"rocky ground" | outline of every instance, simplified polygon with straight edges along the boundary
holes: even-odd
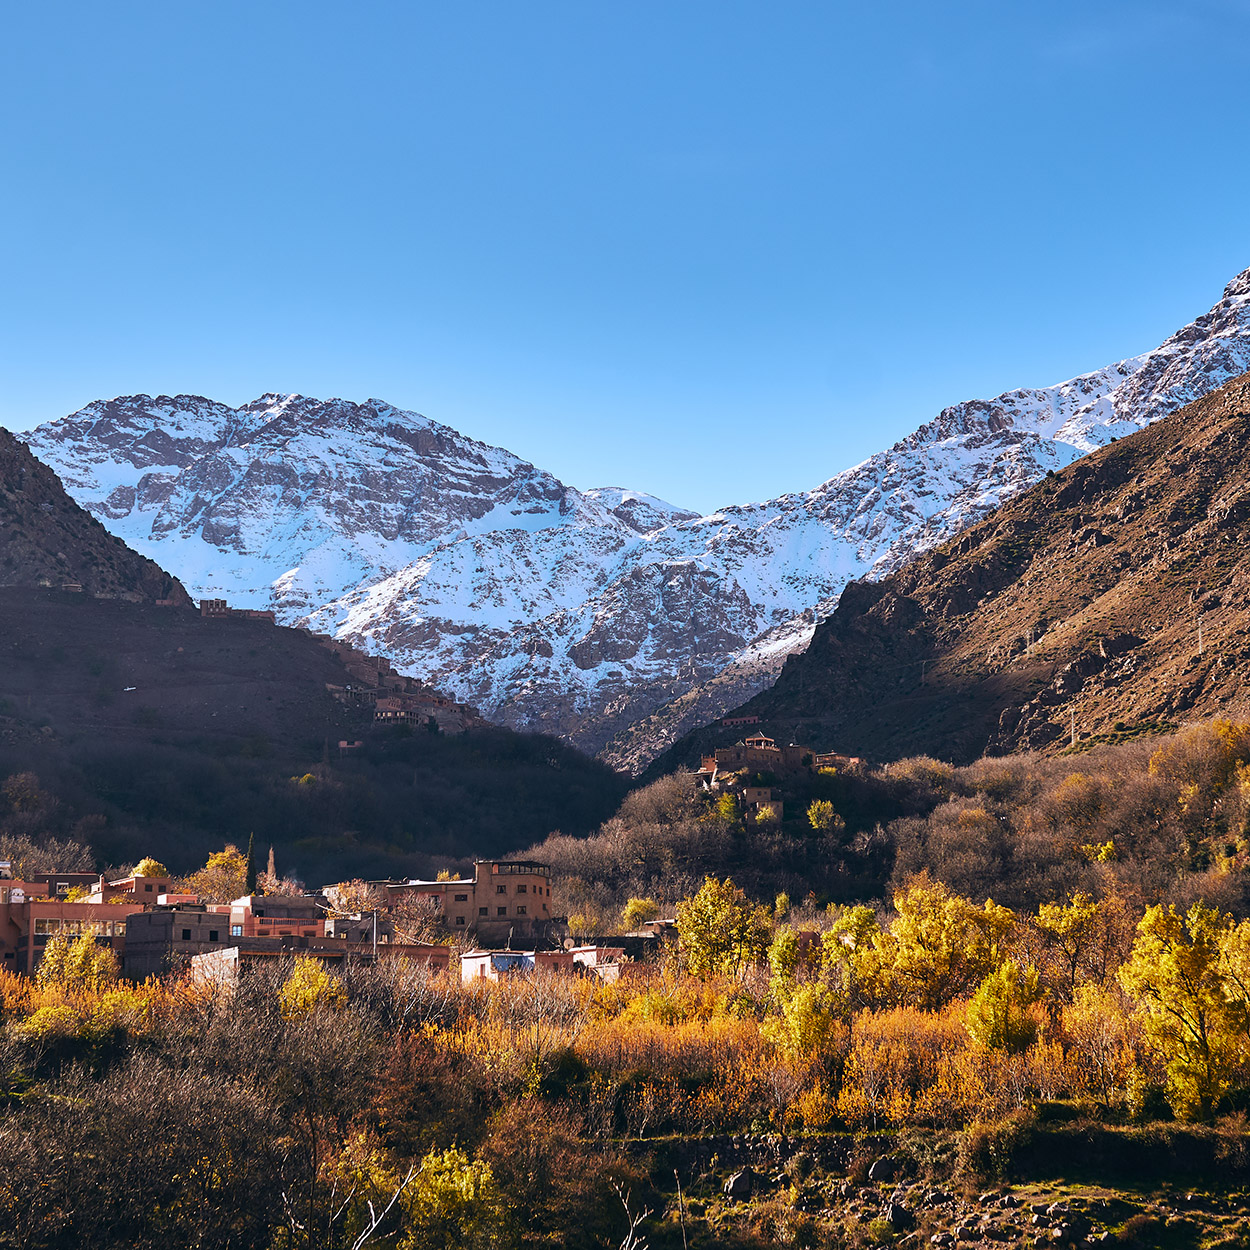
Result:
[[[886,1137],[823,1137],[785,1141],[770,1135],[675,1145],[650,1156],[655,1176],[672,1172],[683,1188],[679,1199],[674,1183],[641,1231],[652,1247],[784,1245],[862,1250],[880,1247],[1067,1247],[1108,1246],[1217,1250],[1250,1247],[1250,1183],[1225,1171],[1199,1178],[1181,1169],[1172,1182],[1146,1175],[1139,1181],[1113,1173],[1105,1185],[1090,1177],[1017,1177],[1012,1181],[988,1184],[956,1161],[960,1145],[955,1137],[936,1134],[927,1141],[913,1137],[905,1148]],[[1063,1159],[1056,1159],[1051,1171],[1064,1172]],[[941,1184],[933,1177],[948,1172]]]

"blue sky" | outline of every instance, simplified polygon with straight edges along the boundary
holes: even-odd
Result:
[[[1150,347],[1215,301],[1228,278],[1250,264],[1250,95],[1244,88],[1250,5],[1240,0],[924,3],[740,0],[288,3],[64,4],[8,5],[0,47],[3,299],[0,303],[0,423],[19,430],[114,393],[199,393],[238,403],[266,391],[384,398],[516,451],[575,485],[629,484],[703,510],[809,487],[903,435],[948,403],[1021,385],[1044,385]]]

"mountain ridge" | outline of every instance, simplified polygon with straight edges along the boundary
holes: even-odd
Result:
[[[1229,713],[1250,695],[1250,397],[1250,372],[1173,414],[1074,463],[1003,507],[995,514],[880,581],[851,583],[833,614],[817,627],[807,653],[789,658],[776,684],[735,710],[735,715],[758,717],[762,731],[881,761],[923,753],[965,764],[983,753],[1071,749],[1173,727],[1178,721]],[[687,736],[651,766],[657,774],[692,762],[741,731],[712,726]]]
[[[694,723],[720,714],[773,679],[787,655],[801,650],[851,580],[884,576],[975,522],[1043,477],[1250,368],[1250,274],[1249,269],[1229,282],[1219,302],[1154,350],[1057,384],[954,405],[891,447],[809,490],[754,504],[728,506],[703,517],[624,488],[574,489],[515,455],[384,403],[267,395],[236,409],[195,397],[134,397],[99,402],[26,436],[84,505],[140,551],[166,553],[196,593],[229,597],[376,651],[508,727],[553,732],[621,767],[638,770]]]

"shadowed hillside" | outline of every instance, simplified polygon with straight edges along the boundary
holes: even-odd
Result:
[[[0,827],[38,842],[56,837],[89,844],[102,863],[122,863],[153,853],[176,871],[190,870],[226,841],[274,843],[283,870],[315,883],[344,876],[429,871],[436,861],[507,853],[557,829],[584,834],[612,813],[625,788],[612,770],[551,739],[483,727],[458,735],[375,727],[371,703],[344,704],[328,690],[358,684],[357,678],[309,633],[239,616],[202,618],[177,580],[124,545],[68,497],[56,476],[5,431],[0,432],[0,779],[27,772],[38,778],[20,810],[0,813]],[[362,741],[360,749],[341,759],[339,740]]]
[[[922,752],[959,762],[1018,749],[1065,750],[1075,729],[1078,742],[1117,741],[1225,710],[1243,698],[1250,673],[1250,382],[1244,376],[1149,428],[1091,454],[1000,509],[990,518],[879,583],[852,583],[803,656],[791,657],[776,685],[738,710],[762,717],[761,729],[778,737],[884,760]],[[732,741],[742,731],[713,727],[687,736],[653,766],[650,776],[693,762],[703,750]]]
[[[152,561],[135,553],[67,495],[58,477],[7,430],[0,430],[0,587],[75,586],[85,594],[170,599],[175,606],[188,607],[192,604],[184,588]]]

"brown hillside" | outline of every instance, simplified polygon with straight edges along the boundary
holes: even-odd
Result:
[[[58,477],[8,431],[0,427],[0,587],[73,586],[96,596],[173,600],[177,606],[191,606],[190,599],[182,585],[153,562],[139,555],[112,534],[67,495]]]
[[[1141,432],[1091,454],[999,510],[992,517],[881,582],[850,584],[834,614],[819,627],[806,654],[789,659],[776,685],[739,709],[762,716],[764,730],[795,740],[884,760],[924,752],[960,763],[990,751],[1068,748],[1073,722],[1080,742],[1113,741],[1228,708],[1247,694],[1250,672],[1250,373]],[[714,727],[689,736],[660,759],[654,771],[667,771],[742,732]]]

